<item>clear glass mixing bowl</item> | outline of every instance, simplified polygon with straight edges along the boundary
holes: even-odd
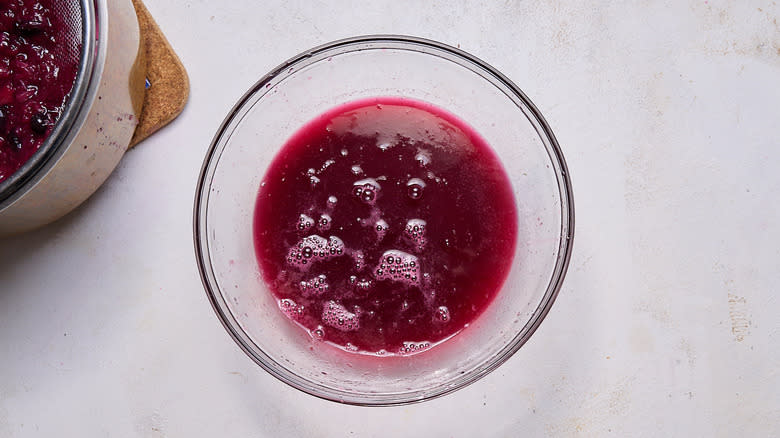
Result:
[[[571,253],[574,222],[572,190],[563,155],[547,122],[521,90],[497,70],[465,52],[433,41],[403,36],[366,36],[332,42],[296,56],[265,76],[240,99],[219,129],[206,157],[198,184],[194,212],[194,237],[198,264],[205,289],[220,320],[238,345],[261,367],[289,385],[321,398],[358,405],[395,405],[434,398],[471,384],[503,363],[528,340],[549,311],[564,278]],[[471,125],[494,149],[510,177],[518,210],[518,237],[512,269],[501,291],[486,311],[460,334],[428,351],[411,356],[373,357],[348,353],[317,341],[283,315],[259,272],[253,244],[253,215],[259,184],[276,152],[299,127],[323,112],[345,102],[376,96],[400,96],[424,101],[447,110]]]

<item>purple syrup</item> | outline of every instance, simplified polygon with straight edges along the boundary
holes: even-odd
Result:
[[[383,97],[352,102],[326,112],[297,131],[276,156],[260,186],[254,217],[254,239],[259,268],[283,312],[315,337],[349,351],[385,355],[420,352],[456,334],[477,318],[493,300],[510,272],[517,236],[517,214],[511,184],[500,162],[486,142],[457,117],[427,103],[407,99]]]
[[[58,119],[74,83],[78,68],[78,57],[71,59],[67,56],[61,56],[64,37],[68,32],[68,17],[61,17],[54,13],[56,0],[0,0],[0,90],[0,183],[22,166],[38,149],[50,133]]]

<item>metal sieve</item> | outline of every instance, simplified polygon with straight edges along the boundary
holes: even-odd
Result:
[[[63,57],[67,63],[78,62],[82,56],[82,41],[87,37],[82,33],[84,26],[84,16],[86,15],[83,10],[85,7],[83,0],[57,0],[53,3],[54,15],[61,25],[57,27],[59,31],[55,36],[60,43],[54,56]]]
[[[55,153],[62,136],[78,115],[79,105],[87,91],[87,84],[94,61],[94,46],[97,39],[95,5],[92,0],[55,0],[50,3],[54,13],[57,32],[54,36],[59,43],[53,53],[56,57],[64,59],[66,63],[79,65],[73,86],[61,113],[51,133],[40,147],[25,164],[0,184],[0,207],[13,199],[13,195],[36,174]]]

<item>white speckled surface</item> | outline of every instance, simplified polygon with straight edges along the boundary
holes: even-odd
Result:
[[[773,1],[543,2],[385,1],[381,2],[145,0],[190,72],[192,99],[180,119],[129,153],[103,188],[86,205],[53,226],[25,236],[0,241],[0,436],[259,436],[411,436],[780,436],[780,303],[777,299],[780,183],[777,104],[780,100],[780,8]],[[206,149],[224,115],[243,92],[272,67],[296,53],[333,39],[366,33],[408,33],[459,46],[496,66],[525,90],[549,120],[565,152],[574,183],[577,214],[575,248],[569,275],[553,310],[529,343],[507,363],[478,383],[445,398],[407,407],[372,409],[349,407],[316,399],[285,386],[255,366],[230,339],[212,312],[197,275],[191,240],[191,211],[196,179]]]

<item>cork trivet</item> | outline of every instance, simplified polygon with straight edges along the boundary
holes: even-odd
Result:
[[[145,51],[146,67],[146,90],[143,102],[143,109],[139,117],[139,124],[130,143],[131,148],[172,121],[182,112],[189,96],[189,81],[185,68],[153,18],[141,0],[133,0],[139,22],[142,41]]]

